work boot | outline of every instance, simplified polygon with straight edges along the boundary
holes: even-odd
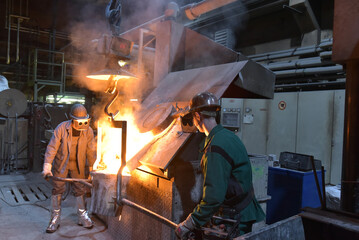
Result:
[[[85,200],[83,195],[81,196],[76,197],[77,206],[78,210],[77,209],[78,220],[78,224],[86,228],[90,228],[89,229],[93,227],[93,223],[91,219],[88,215],[88,212],[86,211]]]
[[[52,195],[51,198],[51,209],[52,207],[51,215],[51,219],[48,226],[46,230],[47,233],[52,233],[56,231],[59,227],[60,223],[61,205],[61,194],[57,194],[59,195]]]

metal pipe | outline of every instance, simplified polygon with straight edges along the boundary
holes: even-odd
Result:
[[[19,18],[17,18],[17,38],[16,53],[16,62],[20,61],[19,60],[19,32],[21,19]]]
[[[18,169],[18,115],[16,112],[15,117],[15,166],[17,172]]]
[[[7,171],[9,172],[11,171],[10,167],[11,159],[10,157],[11,153],[11,133],[12,127],[9,120],[10,120],[10,117],[8,112],[7,114],[7,145],[6,161],[5,166],[7,167]]]
[[[253,57],[253,58],[250,56],[248,57],[254,61],[262,61],[278,59],[278,58],[293,57],[302,55],[320,53],[318,52],[324,51],[323,49],[317,46],[312,46],[314,47],[309,47],[294,49],[290,49],[292,50],[281,53],[269,53],[266,55],[262,57]]]
[[[278,70],[290,69],[295,68],[305,68],[310,67],[328,65],[333,63],[330,61],[326,61],[326,62],[321,59],[321,57],[312,57],[314,58],[309,58],[294,60],[278,62],[266,64],[262,64],[264,67],[273,71]]]
[[[321,58],[331,58],[332,54],[332,51],[323,51],[325,52],[320,52],[319,55]]]
[[[8,24],[9,18],[10,13],[9,15],[9,0],[6,0],[5,13],[5,17],[6,15],[5,20],[5,26],[9,25]]]
[[[8,31],[8,39],[7,54],[7,64],[10,64],[10,42],[11,26],[11,17],[9,14]]]
[[[37,67],[38,55],[38,51],[39,50],[35,49],[34,54],[34,62],[33,73],[34,89],[34,102],[37,102],[38,100],[38,94],[39,88],[38,90],[37,74]]]
[[[60,89],[60,93],[64,93],[65,92],[64,89],[64,85],[66,81],[66,76],[64,74],[64,65],[65,67],[64,63],[65,63],[64,59],[64,55],[63,53],[61,60],[61,64],[60,79],[64,81],[61,81]]]
[[[127,199],[123,198],[122,199],[122,203],[143,213],[170,227],[173,229],[176,229],[178,225],[177,224],[162,216],[158,214],[131,201]]]
[[[203,14],[231,3],[237,1],[235,0],[205,0],[198,3],[192,4],[187,5],[183,7],[184,9],[184,11],[188,19],[193,20],[197,19],[199,16]]]
[[[358,109],[359,103],[359,61],[352,60],[346,62],[346,70],[347,74],[346,79],[345,104],[344,133],[343,154],[342,171],[341,210],[348,211],[354,213],[359,213],[359,160],[359,113]]]
[[[272,60],[280,58],[291,57],[303,55],[308,54],[312,54],[322,52],[326,49],[332,46],[334,40],[330,39],[326,39],[321,42],[321,43],[317,45],[298,48],[291,49],[272,52],[257,54],[248,56],[248,58],[252,59],[254,61],[259,61]]]
[[[324,39],[320,44],[316,45],[302,47],[290,49],[276,51],[264,53],[256,54],[248,56],[250,58],[262,57],[264,56],[278,54],[292,52],[296,50],[301,51],[299,50],[311,49],[315,47],[326,48],[332,47],[333,43],[333,38],[327,38],[329,39]]]
[[[311,163],[314,175],[316,185],[318,193],[318,194],[321,204],[322,210],[324,206],[322,194],[319,183],[319,180],[317,174],[317,169],[315,168],[314,157],[312,156],[310,156]]]
[[[334,65],[336,66],[321,67],[307,68],[299,69],[295,69],[278,71],[274,71],[275,74],[277,78],[281,78],[297,76],[303,76],[315,74],[326,74],[337,73],[343,71],[343,66],[341,65]]]
[[[302,87],[316,87],[325,85],[328,86],[337,86],[344,85],[345,87],[345,81],[333,81],[331,82],[326,82],[306,83],[302,83],[284,84],[276,84],[275,87],[276,90],[285,88]]]

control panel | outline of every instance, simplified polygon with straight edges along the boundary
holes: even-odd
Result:
[[[241,108],[243,104],[243,99],[226,98],[222,98],[221,101],[221,112],[220,117],[221,115],[221,121],[220,121],[223,126],[231,130],[233,130],[240,131],[241,129],[241,124],[240,126],[241,120]]]

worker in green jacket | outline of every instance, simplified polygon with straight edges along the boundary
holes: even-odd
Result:
[[[189,112],[192,116],[194,124],[198,130],[206,135],[201,164],[204,179],[202,199],[185,221],[179,224],[175,232],[178,238],[183,239],[188,239],[189,233],[211,222],[212,216],[217,215],[227,218],[231,218],[237,221],[231,226],[226,226],[226,230],[233,238],[251,231],[253,223],[264,220],[265,215],[254,195],[252,180],[252,173],[250,161],[245,147],[239,138],[232,132],[226,129],[221,125],[217,123],[215,117],[220,108],[217,98],[212,93],[206,92],[195,95],[190,102]]]

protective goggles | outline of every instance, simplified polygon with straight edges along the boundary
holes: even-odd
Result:
[[[189,113],[183,116],[181,116],[181,120],[183,125],[185,126],[189,125],[188,126],[192,127],[193,125],[193,113]]]
[[[73,128],[77,130],[84,130],[88,129],[90,121],[90,118],[86,118],[88,119],[75,119],[71,120],[73,121]]]

